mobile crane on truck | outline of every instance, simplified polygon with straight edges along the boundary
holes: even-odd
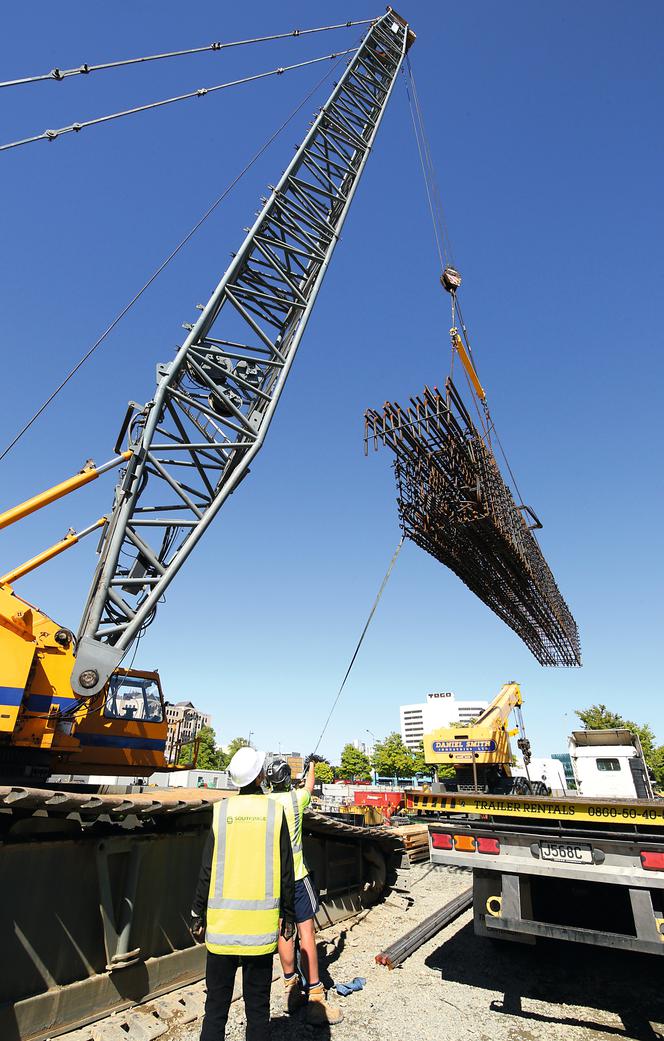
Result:
[[[468,725],[459,724],[438,728],[424,735],[424,755],[426,763],[436,768],[452,765],[456,774],[453,779],[437,780],[435,790],[489,792],[496,793],[549,795],[550,791],[541,781],[531,780],[528,774],[528,767],[531,757],[530,743],[527,738],[521,710],[522,700],[519,683],[511,682],[504,685],[483,713]],[[514,775],[513,770],[514,759],[509,738],[518,735],[517,745],[523,756],[526,776]],[[517,726],[509,730],[509,719],[512,712],[516,715]]]
[[[481,790],[481,783],[493,765],[478,760],[477,784],[456,785],[456,791],[406,792],[406,813],[429,821],[430,853],[432,864],[472,868],[474,928],[476,935],[533,944],[540,938],[552,938],[664,955],[664,800],[651,797],[640,799],[591,798],[570,794],[563,798],[537,793]],[[429,757],[466,756],[460,763],[461,778],[467,781],[470,756],[497,754],[501,741],[507,742],[503,720],[498,723],[498,737],[490,738],[483,749],[460,746],[447,751],[448,732],[440,731],[428,739]],[[510,700],[516,705],[517,684],[503,687],[503,712]],[[452,741],[478,740],[479,723],[468,729],[468,737],[452,737]],[[487,748],[494,741],[496,750]]]

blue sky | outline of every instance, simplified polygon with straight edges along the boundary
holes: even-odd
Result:
[[[516,637],[450,573],[411,544],[404,548],[323,746],[333,758],[345,741],[398,728],[398,706],[438,689],[489,699],[507,679],[521,681],[529,736],[538,755],[562,749],[577,708],[599,701],[655,728],[664,742],[661,667],[661,426],[663,271],[662,5],[655,2],[545,5],[528,3],[443,5],[412,0],[402,8],[419,36],[411,53],[457,264],[464,276],[462,304],[492,413],[525,497],[543,520],[540,543],[580,627],[584,665],[578,670],[543,670]],[[449,366],[449,303],[443,294],[402,78],[395,91],[265,447],[253,468],[172,588],[135,661],[159,669],[169,699],[191,699],[211,712],[221,741],[251,731],[257,745],[308,750],[315,742],[399,536],[389,454],[363,455],[363,410],[443,382]],[[0,318],[4,332],[2,446],[322,73],[314,68],[0,155],[2,175]],[[256,166],[0,468],[3,504],[11,504],[76,471],[88,457],[109,459],[128,402],[153,396],[155,363],[167,359],[224,269],[267,184],[277,180],[325,87]],[[0,52],[2,78],[379,14],[365,3],[183,4],[172,2],[42,3],[5,9]],[[0,91],[0,132],[3,141],[350,46],[358,29]],[[108,510],[114,478],[108,477],[2,534],[3,571]],[[73,629],[78,623],[94,562],[94,538],[19,583],[16,590]]]

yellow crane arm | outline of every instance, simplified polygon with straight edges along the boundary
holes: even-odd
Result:
[[[487,727],[502,723],[504,725],[513,709],[522,705],[522,700],[519,684],[513,682],[504,685],[485,711],[473,722],[472,727]]]
[[[126,451],[97,468],[92,462],[87,463],[79,473],[54,486],[7,510],[0,514],[0,530],[18,521],[49,504],[96,479],[102,474],[128,460],[131,456],[131,451]]]
[[[84,537],[105,524],[108,519],[104,516],[86,528],[77,533],[71,530],[58,542],[0,577],[0,584],[10,585],[18,579],[31,572],[46,562],[75,545]]]

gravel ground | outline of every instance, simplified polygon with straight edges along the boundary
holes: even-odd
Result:
[[[272,1041],[368,1041],[438,1041],[467,1038],[482,1041],[585,1041],[615,1038],[656,1039],[664,1036],[663,961],[658,958],[551,941],[533,947],[476,938],[470,910],[409,958],[401,968],[391,971],[374,963],[375,954],[472,883],[468,872],[431,868],[429,864],[416,866],[411,873],[412,906],[405,911],[387,903],[377,907],[351,929],[336,928],[337,936],[319,944],[323,980],[345,982],[359,975],[368,979],[364,990],[343,998],[334,995],[330,998],[344,1009],[345,1021],[329,1030],[307,1026],[301,1012],[291,1018],[282,1013],[280,980],[272,985]],[[227,1031],[227,1041],[245,1041],[242,1000],[233,1003]],[[180,1027],[169,1034],[169,1041],[198,1041],[201,1023]]]

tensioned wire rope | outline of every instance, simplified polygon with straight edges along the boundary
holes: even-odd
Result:
[[[452,248],[443,210],[438,182],[425,127],[423,115],[411,63],[407,57],[408,78],[407,83],[407,92],[420,163],[423,175],[428,206],[432,222],[436,247],[441,265],[444,266],[443,255],[446,262],[453,262]],[[486,401],[482,402],[484,415],[480,412],[477,400],[468,376],[464,368],[464,374],[484,432],[484,436],[489,442],[491,433],[494,435],[519,500],[525,502]],[[456,324],[454,316],[456,311],[458,315],[464,342],[474,368],[477,369],[466,327],[456,293],[452,293],[452,325]]]
[[[316,754],[339,701],[356,660],[365,637],[376,610],[384,592],[405,540],[406,536],[402,535],[392,557],[388,568],[372,606],[342,681],[319,736],[314,749],[314,755]]]
[[[76,374],[108,337],[170,263],[184,247],[274,141],[278,138],[295,117],[336,70],[341,63],[341,56],[307,93],[287,117],[254,154],[175,247],[153,272],[147,280],[112,320],[106,328],[41,404],[0,454],[0,462],[4,459]]]
[[[39,134],[0,145],[0,152],[12,149],[42,140],[51,141],[70,133],[77,133],[90,126],[105,124],[121,118],[188,100],[203,97],[219,91],[276,76],[325,61],[336,59],[355,52],[355,47],[290,65],[277,68],[208,87],[202,88],[179,95],[127,109],[85,121],[76,122],[55,130],[48,129]]]
[[[295,37],[296,38],[333,30],[371,24],[375,19],[365,19],[305,29],[295,29],[287,32],[233,41],[216,41],[207,45],[92,65],[85,63],[73,68],[67,69],[54,68],[48,73],[14,79],[0,82],[0,89],[10,87],[47,81],[60,81],[79,75],[88,75],[93,72],[107,70],[166,59],[210,52],[220,52],[227,49]]]

